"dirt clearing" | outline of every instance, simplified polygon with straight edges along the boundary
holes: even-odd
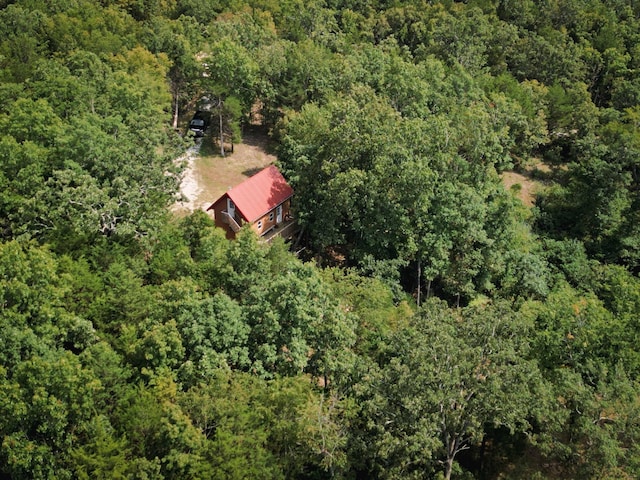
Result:
[[[502,181],[506,189],[514,191],[515,196],[520,199],[525,206],[530,207],[534,206],[536,194],[545,183],[543,179],[549,177],[553,170],[547,165],[539,161],[535,166],[526,169],[524,172],[520,173],[513,171],[506,171],[501,174]]]
[[[234,152],[222,157],[217,149],[213,144],[212,138],[208,135],[203,138],[200,145],[193,146],[181,160],[185,160],[187,165],[181,184],[180,190],[185,200],[174,204],[173,211],[178,215],[187,215],[198,209],[206,210],[215,200],[231,187],[235,186],[276,160],[276,156],[267,152],[269,143],[269,139],[265,130],[259,127],[253,126],[244,132],[242,142],[234,146]]]

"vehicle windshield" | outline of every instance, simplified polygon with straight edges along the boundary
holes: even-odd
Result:
[[[190,122],[190,127],[203,127],[205,123],[204,120],[200,119],[195,119]]]

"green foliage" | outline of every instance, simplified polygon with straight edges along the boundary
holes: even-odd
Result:
[[[208,297],[199,302],[182,307],[177,319],[178,325],[185,348],[188,353],[188,364],[182,367],[185,375],[189,374],[197,378],[207,379],[220,368],[246,369],[250,366],[248,343],[250,328],[245,319],[245,313],[239,304],[223,293],[217,293],[212,297]],[[188,384],[195,380],[189,379]]]
[[[95,341],[95,333],[91,323],[68,312],[63,306],[65,296],[68,292],[64,277],[58,275],[56,260],[50,252],[27,242],[15,241],[0,245],[0,303],[3,308],[0,322],[5,333],[0,342],[0,353],[1,365],[12,368],[34,356],[46,354],[49,350],[64,346],[79,352]]]
[[[592,277],[593,273],[592,269],[595,263],[589,261],[583,243],[573,240],[558,241],[547,239],[544,244],[546,254],[550,267],[559,274],[575,288],[584,287],[591,285],[593,281]]]
[[[467,107],[453,107],[449,115],[428,115],[423,119],[404,119],[379,96],[364,88],[359,88],[350,95],[337,97],[323,106],[308,105],[298,114],[292,114],[285,126],[281,159],[287,176],[295,187],[299,221],[307,228],[315,250],[322,252],[337,246],[348,247],[350,262],[366,269],[366,265],[421,260],[428,280],[442,279],[445,288],[451,295],[468,297],[486,287],[488,271],[484,270],[489,245],[500,253],[510,247],[510,226],[514,221],[513,210],[495,176],[495,168],[504,167],[507,150],[507,125],[485,123],[492,118],[491,105],[480,104],[466,97],[462,100],[473,102]],[[427,135],[434,142],[426,145],[422,140]]]
[[[127,360],[133,366],[139,368],[143,375],[153,377],[159,372],[176,369],[185,355],[182,339],[176,325],[176,321],[172,320],[164,324],[156,324],[149,322],[145,322],[140,325],[134,337],[127,326],[123,328],[122,337],[133,340],[127,352]]]
[[[190,419],[176,403],[176,385],[170,380],[159,376],[153,388],[133,385],[119,400],[114,422],[121,435],[126,434],[133,455],[139,458],[149,467],[155,465],[160,467],[156,478],[189,478],[193,479],[212,476],[212,467],[204,460],[205,438],[192,423]]]
[[[69,353],[52,352],[41,357],[34,357],[19,364],[8,378],[4,369],[2,377],[3,403],[2,407],[4,420],[0,425],[4,440],[0,451],[4,472],[14,478],[46,478],[56,475],[60,478],[72,478],[68,469],[68,456],[75,437],[75,432],[93,413],[94,392],[100,391],[100,382],[87,370],[82,368],[76,357]]]
[[[207,439],[207,452],[216,472],[212,478],[244,478],[248,475],[255,475],[261,478],[290,478],[308,475],[315,470],[320,475],[322,470],[337,472],[344,463],[343,450],[345,435],[340,422],[342,413],[333,398],[326,398],[314,391],[313,385],[304,377],[283,379],[267,382],[251,375],[220,370],[207,383],[193,387],[179,397],[179,402]]]
[[[203,71],[203,66],[197,60],[196,56],[198,44],[202,42],[202,35],[194,18],[181,17],[176,20],[172,20],[160,17],[154,17],[151,21],[153,30],[149,35],[147,42],[149,50],[158,55],[165,55],[171,63],[167,74],[173,99],[173,127],[177,128],[178,117],[183,108],[187,108],[199,91],[199,81]]]
[[[204,81],[213,95],[225,97],[233,96],[240,100],[245,114],[251,107],[254,99],[257,70],[257,66],[245,48],[229,39],[223,38],[212,44],[205,59],[206,67],[206,75]]]
[[[199,479],[204,478],[637,478],[640,474],[638,425],[640,204],[638,193],[640,12],[633,2],[601,0],[428,2],[424,1],[120,0],[0,1],[0,360],[0,476],[14,479],[69,478]],[[189,142],[177,134],[185,113],[196,107],[211,109],[223,140],[239,141],[244,124],[261,120],[280,144],[279,166],[296,190],[293,208],[303,230],[298,253],[318,264],[301,262],[281,240],[264,246],[247,227],[230,243],[204,211],[176,220],[170,214],[182,167],[174,162]],[[521,206],[503,187],[499,174],[514,167],[525,175],[536,166],[536,208]]]
[[[191,256],[196,263],[193,276],[205,290],[214,293],[225,284],[228,290],[231,272],[234,270],[228,261],[229,250],[232,246],[226,239],[224,231],[214,228],[214,224],[205,212],[195,212],[183,220],[179,225],[183,237],[191,252]]]
[[[171,280],[175,280],[184,277],[190,276],[195,268],[194,262],[192,258],[188,246],[182,237],[180,227],[174,224],[167,224],[155,237],[151,246],[151,250],[147,255],[152,258],[148,261],[149,269],[148,279],[150,283],[161,284]]]
[[[613,359],[616,354],[616,347],[610,343],[611,339],[607,333],[609,329],[617,330],[616,319],[606,310],[598,299],[591,295],[581,295],[570,287],[565,286],[557,289],[548,296],[544,303],[539,305],[536,320],[539,332],[536,342],[537,350],[541,359],[541,366],[548,368],[559,368],[566,366],[585,375],[590,375],[590,356]]]
[[[516,316],[506,305],[488,306],[452,311],[439,302],[428,302],[416,316],[411,326],[392,336],[388,350],[388,360],[382,367],[381,371],[365,384],[371,397],[363,403],[363,413],[369,426],[367,434],[374,442],[370,458],[372,472],[385,478],[429,478],[444,469],[444,477],[449,479],[458,453],[479,444],[488,431],[489,426],[506,429],[511,435],[519,431],[530,431],[529,421],[535,414],[537,399],[541,397],[542,379],[535,363],[528,359],[529,347],[527,337],[532,325]]]
[[[0,12],[0,23],[2,27],[2,42],[0,46],[0,56],[3,66],[3,80],[19,83],[29,77],[36,61],[45,53],[45,46],[42,39],[46,26],[46,17],[40,12],[12,4],[4,7]]]
[[[608,123],[600,129],[600,137],[588,136],[574,145],[576,160],[569,166],[567,184],[562,188],[551,190],[543,197],[541,225],[555,235],[568,235],[582,240],[590,253],[607,262],[618,262],[635,269],[638,264],[637,204],[638,200],[637,189],[638,179],[636,174],[638,145],[637,130],[634,110],[628,110],[622,118]]]
[[[74,471],[76,478],[85,480],[92,479],[126,479],[130,473],[126,458],[128,452],[125,439],[114,438],[113,429],[106,417],[97,416],[88,424],[86,434],[90,440],[85,444],[71,451],[71,457],[75,466]]]
[[[347,366],[341,364],[347,348],[353,343],[353,328],[350,321],[331,298],[327,288],[322,285],[320,277],[311,266],[293,265],[286,274],[266,284],[255,284],[248,289],[246,301],[247,320],[250,326],[249,343],[250,349],[253,353],[253,369],[259,373],[276,372],[282,375],[295,375],[304,372],[327,376]]]
[[[149,316],[153,302],[151,289],[143,284],[143,280],[134,271],[122,263],[116,262],[103,274],[103,290],[95,299],[93,305],[95,309],[93,320],[98,328],[104,332],[115,332],[123,325],[133,326],[139,323]]]
[[[335,296],[341,300],[342,308],[353,315],[358,321],[356,333],[356,349],[360,354],[375,356],[384,348],[386,339],[391,333],[405,327],[413,313],[409,304],[405,301],[396,306],[392,292],[381,280],[362,276],[350,270],[345,271],[333,268],[323,270],[323,277],[328,281]]]

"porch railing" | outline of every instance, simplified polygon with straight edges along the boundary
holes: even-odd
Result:
[[[237,233],[240,229],[240,225],[236,222],[235,217],[231,216],[226,210],[221,212],[222,213],[223,221],[228,224],[233,231]]]

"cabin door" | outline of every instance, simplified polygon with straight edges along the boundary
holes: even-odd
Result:
[[[282,205],[278,205],[276,209],[276,223],[278,224],[282,222],[282,214],[283,210]]]
[[[233,201],[229,198],[227,198],[227,210],[228,214],[230,217],[235,219],[235,205]]]

